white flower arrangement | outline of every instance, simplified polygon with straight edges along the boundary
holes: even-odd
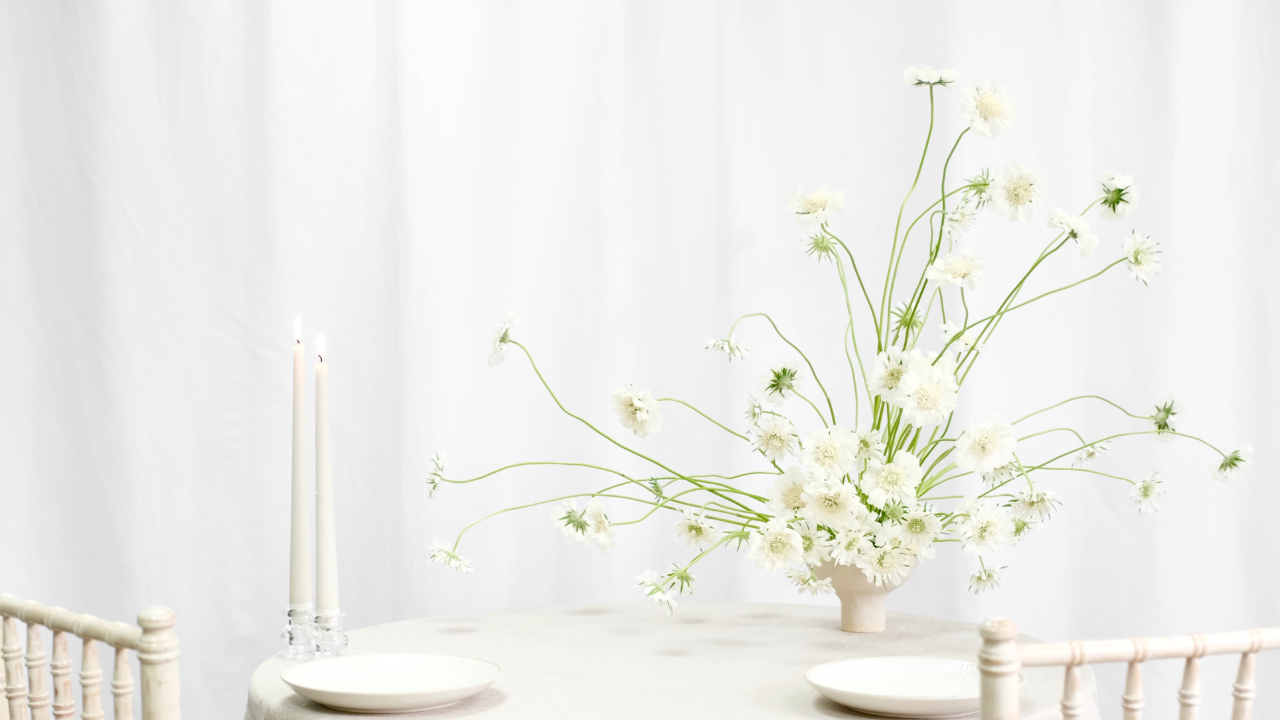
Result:
[[[529,349],[511,336],[518,317],[510,314],[493,335],[488,364],[499,365],[512,347],[522,353],[558,408],[623,451],[652,465],[660,473],[646,478],[587,463],[520,462],[471,479],[450,479],[444,453],[433,455],[424,480],[433,492],[442,485],[474,482],[516,467],[565,464],[607,472],[617,481],[599,489],[533,504],[557,504],[550,521],[573,543],[613,547],[620,528],[654,518],[674,519],[674,535],[694,556],[660,574],[650,569],[636,578],[643,593],[671,613],[678,595],[693,591],[692,567],[722,545],[742,550],[762,569],[783,571],[801,593],[832,592],[831,580],[816,570],[825,562],[857,567],[876,585],[897,585],[921,560],[934,558],[941,543],[956,543],[978,562],[968,584],[973,593],[998,588],[1006,567],[990,565],[989,557],[1016,543],[1061,507],[1059,497],[1039,484],[1059,472],[1082,473],[1126,482],[1139,513],[1155,512],[1166,490],[1155,471],[1139,480],[1091,469],[1118,439],[1142,435],[1193,440],[1212,450],[1219,460],[1206,473],[1224,482],[1244,472],[1253,461],[1250,445],[1228,452],[1176,428],[1184,409],[1172,399],[1162,401],[1148,414],[1132,413],[1104,396],[1076,395],[1010,422],[986,417],[957,432],[952,426],[964,384],[1006,314],[1095,279],[1120,265],[1145,286],[1160,271],[1158,244],[1135,230],[1117,241],[1119,256],[1080,280],[1020,300],[1034,272],[1070,242],[1088,259],[1100,244],[1083,217],[1096,206],[1105,219],[1126,219],[1138,197],[1132,177],[1108,171],[1079,215],[1055,208],[1046,225],[1057,233],[988,315],[971,318],[972,297],[986,281],[982,256],[957,240],[970,241],[977,216],[988,208],[1010,221],[1028,220],[1040,212],[1047,191],[1041,176],[1015,163],[993,173],[985,169],[948,190],[947,171],[954,150],[970,131],[992,139],[1012,129],[1017,105],[1002,84],[988,82],[963,90],[960,114],[966,122],[942,167],[941,194],[901,231],[903,215],[923,172],[932,137],[935,93],[957,82],[957,72],[926,67],[905,70],[905,84],[929,89],[930,130],[912,186],[900,208],[878,304],[874,300],[850,247],[832,232],[831,224],[846,202],[840,190],[795,191],[786,207],[808,231],[806,253],[835,267],[848,317],[842,338],[854,391],[852,424],[839,424],[835,403],[808,357],[765,313],[740,316],[722,339],[708,338],[704,347],[743,361],[749,349],[734,335],[741,321],[762,318],[795,357],[767,368],[750,395],[742,433],[684,401],[624,385],[611,397],[620,425],[640,440],[663,429],[663,403],[680,404],[744,442],[763,469],[732,475],[687,475],[625,442],[564,407],[535,363]],[[1097,401],[1139,423],[1138,428],[1089,440],[1074,428],[1056,427],[1025,433],[1018,426],[1058,407],[1078,401]],[[905,297],[895,297],[905,250],[915,228],[926,219],[929,235],[918,277]],[[465,528],[451,545],[435,541],[430,558],[463,573],[472,569],[458,551]],[[1024,460],[1019,443],[1049,433],[1066,440],[1045,458]],[[941,494],[944,485],[968,476],[982,479],[981,492]],[[614,522],[605,504],[641,506],[638,517]],[[869,322],[855,322],[855,308],[865,301]],[[859,340],[876,351],[864,358]]]

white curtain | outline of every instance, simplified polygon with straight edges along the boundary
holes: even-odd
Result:
[[[1065,285],[1120,257],[1120,239],[1134,228],[1161,243],[1163,271],[1145,288],[1118,269],[1008,317],[965,386],[955,427],[989,415],[1009,420],[1073,395],[1101,394],[1142,415],[1169,392],[1186,407],[1180,427],[1227,448],[1252,440],[1258,467],[1229,486],[1212,481],[1213,452],[1193,442],[1124,438],[1095,467],[1131,479],[1159,470],[1169,492],[1160,514],[1138,516],[1122,481],[1062,471],[1040,480],[1066,501],[1054,519],[997,559],[1008,567],[1000,590],[975,597],[964,589],[975,559],[948,545],[891,598],[891,609],[975,621],[1002,614],[1041,639],[1170,634],[1278,624],[1274,386],[1277,245],[1272,211],[1280,186],[1276,91],[1279,12],[1271,2],[847,3],[622,2],[500,3],[115,0],[109,3],[10,0],[0,5],[0,528],[0,591],[121,620],[154,603],[178,610],[186,717],[198,720],[239,716],[250,671],[274,650],[287,597],[291,319],[301,313],[308,344],[319,330],[328,338],[343,607],[355,627],[426,615],[641,599],[632,576],[689,556],[674,543],[670,518],[621,529],[615,552],[566,546],[541,507],[497,517],[470,531],[462,547],[476,571],[463,578],[427,561],[427,546],[493,509],[598,487],[609,478],[581,468],[520,468],[428,497],[421,479],[431,453],[447,450],[458,478],[528,459],[602,464],[644,476],[655,471],[559,412],[518,350],[496,369],[485,364],[491,332],[509,309],[524,317],[516,332],[565,406],[622,438],[607,399],[624,382],[685,400],[741,430],[745,393],[786,349],[759,318],[737,330],[753,354],[733,364],[701,347],[745,312],[767,312],[813,360],[848,424],[854,392],[840,342],[846,310],[834,268],[808,257],[783,201],[796,186],[843,188],[848,206],[832,228],[850,243],[877,297],[898,205],[910,185],[928,125],[928,91],[902,84],[904,66],[957,67],[964,82],[1002,80],[1021,106],[1015,129],[996,140],[967,136],[950,162],[953,181],[1018,160],[1046,177],[1047,205],[1033,221],[1011,224],[988,212],[978,220],[970,244],[987,257],[986,285],[971,295],[974,313],[990,312],[1049,239],[1048,210],[1084,208],[1107,168],[1135,175],[1141,201],[1123,225],[1088,216],[1102,243],[1090,260],[1064,250],[1030,279],[1029,294]],[[633,443],[687,473],[754,469],[739,440],[673,404],[658,435]],[[696,601],[813,602],[738,554],[724,552],[698,566]],[[942,159],[959,130],[959,88],[939,90],[934,141],[909,218],[935,198]],[[1101,403],[1082,400],[1018,427],[1075,427],[1091,438],[1143,427]],[[1157,663],[1147,671],[1150,712],[1171,713],[1179,667]],[[1226,661],[1207,669],[1205,717],[1225,717],[1232,669]],[[1023,442],[1023,453],[1043,458],[1072,444],[1056,432]],[[1118,717],[1119,671],[1100,671],[1104,716]],[[1258,712],[1274,716],[1280,700],[1264,691]],[[1260,663],[1273,689],[1280,662]],[[618,520],[637,511],[611,504]]]

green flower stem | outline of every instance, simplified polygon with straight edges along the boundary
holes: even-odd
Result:
[[[973,474],[972,471],[966,471],[945,477],[945,474],[958,467],[955,463],[950,463],[937,473],[930,476],[934,480],[924,482],[917,489],[917,496],[922,495],[933,490],[948,481],[964,476]]]
[[[466,484],[482,480],[507,470],[525,466],[544,466],[548,465],[555,466],[583,467],[598,470],[616,475],[625,479],[630,482],[640,482],[619,471],[604,467],[586,463],[551,461],[531,461],[511,464],[501,467],[479,476],[463,480],[453,480],[445,478],[440,478],[445,482],[453,484]]]
[[[744,539],[749,535],[745,530],[723,534],[721,539],[706,549],[702,551],[681,568],[679,572],[688,572],[690,568],[720,546],[733,539]]]
[[[1103,476],[1109,478],[1121,480],[1130,484],[1136,484],[1132,479],[1085,468],[1061,467],[1041,467],[1040,471],[1079,472]]]
[[[947,197],[946,186],[946,178],[949,165],[953,155],[964,136],[968,133],[970,128],[966,127],[957,137],[950,152],[948,154],[943,166],[940,185],[940,193],[944,199],[943,206],[944,213],[946,208],[945,199]]]
[[[860,400],[858,392],[858,378],[857,371],[854,367],[852,355],[849,350],[849,341],[842,342],[851,374],[851,379],[855,394],[855,427],[860,426]],[[848,323],[845,339],[852,337],[852,323]],[[862,367],[862,360],[859,353],[858,360],[859,366]],[[863,368],[863,380],[866,384],[865,371]],[[856,351],[856,341],[855,344],[855,353]]]
[[[892,307],[893,290],[896,289],[896,279],[902,258],[906,248],[908,238],[913,228],[925,215],[929,214],[931,223],[934,208],[944,203],[946,197],[968,190],[973,185],[964,185],[952,191],[933,203],[914,219],[903,236],[902,243],[898,246],[896,259],[891,254],[892,279],[888,281],[889,298],[890,308]],[[935,259],[937,251],[933,246],[931,229],[930,236],[930,262]],[[939,238],[938,249],[940,249],[941,240]],[[922,268],[922,277],[925,272]],[[886,315],[885,322],[889,319]],[[913,297],[915,293],[913,289]]]
[[[783,335],[777,325],[767,313],[751,313],[739,317],[730,328],[729,335],[732,336],[734,329],[738,323],[745,319],[753,317],[763,317],[770,323],[778,337],[798,353],[804,360],[825,398],[831,413],[832,423],[836,422],[833,404],[813,365],[801,349]]]
[[[943,500],[958,499],[962,499],[966,496],[960,495],[955,495],[953,496],[947,496],[925,497],[917,498],[921,502],[938,501]]]
[[[1060,427],[1058,428],[1052,428],[1034,433],[1018,438],[1018,443],[1019,442],[1042,435],[1057,432],[1069,432],[1075,436],[1081,443],[1087,443],[1078,432],[1071,428],[1065,427]]]
[[[1090,395],[1081,395],[1067,399],[1031,413],[1011,423],[1013,425],[1017,425],[1023,421],[1040,414],[1077,400],[1088,399],[1095,399],[1106,403],[1112,406],[1131,418],[1146,420],[1152,419],[1151,416],[1145,416],[1137,415],[1128,411],[1116,403],[1102,396]]]
[[[692,493],[701,491],[703,489],[694,487],[664,498],[660,503],[655,503],[653,507],[640,517],[634,520],[612,523],[616,526],[630,525],[640,523],[648,518],[659,509],[670,509],[670,503],[675,502],[677,498]],[[759,513],[746,514],[731,510],[726,511],[740,520],[745,519],[749,521],[764,518],[766,522],[768,516],[764,516]],[[687,505],[690,503],[677,503]]]
[[[901,204],[895,225],[893,240],[889,257],[891,261],[887,267],[885,281],[878,315],[881,319],[879,325],[884,330],[886,342],[888,338],[888,326],[886,310],[886,303],[890,298],[890,280],[893,267],[892,259],[896,256],[901,220],[906,206],[918,183],[926,159],[934,125],[934,96],[933,87],[931,84],[929,89],[930,111],[930,118],[928,132],[916,174],[909,190]]]
[[[658,398],[658,402],[674,402],[683,405],[729,433],[743,440],[750,442],[750,438],[731,429],[717,421],[688,402],[675,398]]]
[[[871,395],[868,382],[860,352],[857,345],[855,325],[853,320],[851,307],[848,299],[846,274],[838,257],[836,263],[838,272],[842,285],[845,289],[846,303],[846,308],[849,316],[848,333],[851,338],[854,350],[853,354],[857,357],[864,388],[870,400]],[[857,395],[857,378],[855,374],[853,378],[855,393],[855,425],[857,424],[858,402]],[[879,332],[877,328],[877,339],[879,339]],[[846,346],[846,354],[848,357],[848,350]],[[852,361],[850,367],[852,374]]]
[[[804,395],[793,388],[791,391],[795,396],[803,400],[811,406],[818,415],[824,426],[825,427],[829,427],[829,425],[821,410],[810,400]]]
[[[577,420],[616,446],[661,468],[674,475],[695,485],[701,486],[698,480],[677,472],[664,464],[618,441],[597,428],[587,420],[569,411],[560,401],[538,368],[529,350],[523,344],[511,339],[510,343],[520,348],[529,360],[533,370],[558,407],[567,415]],[[714,489],[709,491],[749,512],[752,509]]]
[[[851,251],[843,241],[828,230],[824,224],[823,229],[830,238],[835,240],[844,250],[849,259],[850,263],[863,294],[873,321],[876,331],[878,340],[879,340],[880,330],[879,320],[874,306],[867,291]]]
[[[491,513],[467,525],[458,533],[451,551],[456,552],[462,538],[470,529],[489,519],[506,513],[575,498],[584,497],[607,497],[628,500],[653,505],[657,503],[628,496],[608,493],[608,491],[624,485],[627,483],[619,483],[594,493],[577,493],[518,506],[508,507]]]

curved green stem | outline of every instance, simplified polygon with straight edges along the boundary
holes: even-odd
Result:
[[[1134,414],[1128,411],[1116,403],[1102,396],[1090,395],[1081,395],[1067,399],[1031,413],[1011,423],[1012,425],[1016,425],[1027,419],[1074,401],[1084,399],[1094,399],[1099,400],[1112,406],[1131,418],[1147,420],[1151,420],[1151,416],[1143,416]]]
[[[832,423],[836,422],[833,404],[812,363],[800,348],[783,335],[777,325],[767,313],[750,313],[740,316],[731,326],[729,334],[731,336],[738,323],[745,319],[753,317],[762,317],[767,320],[778,336],[782,340],[799,354],[809,368],[827,403],[831,413]]]
[[[722,424],[694,406],[687,402],[676,398],[658,398],[658,402],[674,402],[683,405],[729,433],[746,441],[750,442],[750,438],[735,431]]]
[[[933,88],[931,84],[929,89],[930,111],[930,120],[926,140],[914,179],[910,188],[900,207],[895,224],[894,236],[889,256],[891,261],[886,268],[886,277],[878,315],[881,319],[879,325],[884,331],[887,342],[888,328],[886,309],[886,302],[890,300],[890,282],[893,265],[892,260],[897,253],[898,240],[902,216],[906,206],[918,183],[926,159],[934,125],[934,109],[935,105]]]

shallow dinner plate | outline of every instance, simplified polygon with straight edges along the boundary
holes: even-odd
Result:
[[[369,713],[403,713],[444,707],[481,692],[495,681],[501,672],[497,665],[478,659],[417,653],[388,653],[345,656],[296,665],[283,671],[280,678],[300,695],[331,708],[345,711]]]
[[[890,717],[909,718],[933,718],[952,717],[976,712],[979,707],[979,671],[974,663],[953,659],[899,656],[849,659],[814,666],[806,672],[806,679],[819,693],[836,702],[856,710]]]

